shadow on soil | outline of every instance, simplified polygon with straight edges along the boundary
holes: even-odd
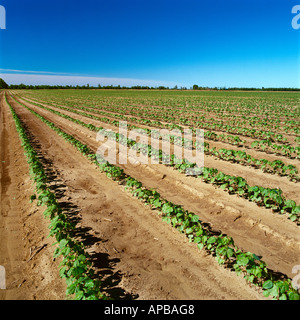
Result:
[[[81,219],[80,214],[81,209],[72,202],[72,198],[70,196],[70,191],[60,178],[60,173],[53,165],[52,161],[43,155],[41,146],[39,142],[27,129],[25,124],[23,123],[28,135],[35,150],[38,154],[39,159],[43,166],[49,182],[49,187],[55,194],[61,208],[68,217],[71,222],[76,223],[76,227],[74,237],[83,243],[88,251],[95,243],[104,242],[106,241],[92,234],[91,235],[92,228],[80,226]],[[118,259],[111,259],[109,253],[93,252],[89,252],[94,268],[95,274],[95,278],[100,279],[102,284],[101,287],[103,293],[116,300],[132,300],[138,298],[138,295],[126,292],[123,288],[118,286],[122,279],[122,274],[118,271],[113,270],[120,260]],[[68,189],[68,197],[66,197],[66,192]]]

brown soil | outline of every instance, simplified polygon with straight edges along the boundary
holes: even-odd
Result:
[[[81,105],[82,102],[79,101],[77,105],[79,107],[86,107],[96,111],[95,112],[89,111],[85,111],[86,113],[101,116],[101,115],[97,114],[97,111],[103,111],[111,115],[102,115],[113,120],[115,115],[122,115],[139,119],[143,119],[143,117],[135,115],[135,108],[147,115],[148,119],[153,120],[157,120],[164,124],[170,124],[170,122],[165,122],[161,120],[161,109],[164,113],[168,108],[165,106],[158,106],[159,110],[155,114],[153,111],[154,106],[141,106],[137,105],[128,112],[125,108],[126,113],[119,112],[113,108],[106,106],[89,105]],[[199,120],[195,120],[195,116],[191,115],[186,112],[181,110],[181,108],[177,109],[177,113],[175,108],[169,108],[172,112],[171,117],[174,117],[175,122],[180,125],[179,119],[183,117],[190,120],[192,124],[194,120],[195,121],[200,121]],[[277,134],[282,134],[292,146],[298,146],[294,141],[298,134],[288,133],[279,129],[275,129]],[[222,121],[225,125],[227,122],[227,120],[223,118],[219,118],[219,115],[214,113],[205,112],[200,115],[206,115],[206,119],[215,119],[212,121]],[[245,146],[251,149],[251,143],[256,140],[261,140],[258,138],[254,138],[236,134],[242,138],[242,140],[245,140]],[[224,134],[236,135],[235,133],[230,133],[225,130],[217,131],[219,130],[211,130],[218,134]],[[26,99],[39,103],[46,103],[35,99],[26,97]],[[209,123],[213,120],[207,120],[207,123]],[[252,127],[259,130],[262,128]],[[183,128],[188,126],[181,125]],[[276,144],[281,144],[280,142],[276,142]],[[149,115],[149,113],[149,107],[151,111]],[[128,123],[132,123],[129,120]],[[283,157],[287,159],[284,155]]]
[[[70,145],[23,107],[9,99],[11,103],[32,136],[36,147],[48,169],[55,178],[52,182],[62,205],[78,218],[78,237],[84,241],[93,258],[96,270],[103,282],[103,290],[115,298],[162,299],[264,299],[260,291],[248,285],[243,278],[217,264],[215,258],[200,251],[182,235],[161,220],[156,211],[150,209],[124,191],[123,187],[110,180]],[[34,257],[44,262],[44,278],[33,273],[39,264],[33,259],[28,263],[28,250],[23,249],[24,242],[22,235],[27,233],[21,222],[18,228],[11,228],[7,230],[8,237],[16,231],[16,253],[27,253],[26,257],[19,258],[27,267],[27,276],[35,282],[26,281],[9,296],[9,291],[3,291],[7,298],[26,299],[50,299],[52,292],[56,294],[54,298],[59,299],[64,297],[62,281],[57,277],[59,267],[52,262],[49,245]],[[31,226],[28,237],[35,236],[36,241],[28,242],[28,248],[33,245],[38,246],[51,240],[46,239],[47,229],[42,213],[29,203],[28,199],[32,192],[31,188],[17,189],[18,202],[14,204],[9,199],[10,207],[5,208],[6,215],[21,212],[27,218],[26,223],[34,216],[37,220]],[[175,197],[186,189],[177,181],[176,171],[172,176],[170,168],[166,173],[168,179],[157,179],[158,171],[151,172],[152,168],[136,167],[125,168],[147,186],[153,185],[166,197]],[[202,219],[205,215],[214,216],[216,204],[195,195],[191,198],[191,192],[188,188],[186,194],[176,198],[176,203],[185,200],[183,204],[192,209],[198,208],[197,212]],[[31,186],[28,176],[28,167],[16,181],[19,171],[25,163],[24,156],[20,156],[20,165],[5,167],[1,172],[7,171],[6,175],[11,177],[10,186],[26,181]],[[86,136],[85,132],[73,124],[69,127],[69,122],[48,113],[48,117],[57,124],[84,141],[96,141]],[[22,153],[17,136],[12,134],[14,128],[5,126],[2,115],[2,133],[3,126],[10,130],[8,134],[12,149]],[[5,181],[10,181],[1,175],[2,197],[8,199],[13,193],[13,189],[5,189]],[[282,219],[281,222],[288,237],[294,225]],[[285,246],[283,251],[288,249],[290,256],[298,241],[291,236],[291,246]],[[15,278],[22,282],[23,270],[14,267]],[[200,189],[215,195],[217,191],[202,183]],[[15,258],[10,257],[0,262],[9,269]],[[2,99],[1,110],[7,120],[9,116],[8,109]],[[225,219],[226,211],[231,213],[231,209],[227,207],[225,198],[221,216]],[[1,253],[6,250],[2,244],[6,236],[1,231]],[[31,296],[33,289],[44,292],[35,297]],[[232,225],[232,213],[227,222]],[[273,220],[274,216],[268,213],[269,220]],[[20,290],[24,290],[24,296],[19,296]],[[258,225],[251,230],[261,230]],[[5,222],[2,212],[1,223]],[[189,199],[184,199],[184,195],[189,195]],[[176,183],[178,188],[171,189]],[[14,224],[20,219],[14,218]],[[25,297],[25,291],[31,293]],[[182,175],[180,179],[188,179]],[[163,181],[162,187],[157,186]],[[49,286],[43,287],[43,282]],[[33,263],[37,264],[32,268]]]
[[[284,273],[293,278],[292,270],[293,266],[299,264],[300,240],[299,227],[285,216],[281,216],[239,197],[223,191],[192,177],[188,177],[171,168],[161,165],[123,165],[125,172],[139,180],[148,188],[155,188],[163,197],[177,204],[183,205],[186,209],[198,214],[202,220],[211,224],[214,228],[232,236],[239,247],[247,251],[253,252],[262,257],[273,270]],[[292,199],[299,201],[299,193],[296,185],[282,177],[265,174],[258,170],[222,161],[217,161],[209,157],[205,157],[205,165],[215,167],[226,173],[231,169],[230,173],[244,176],[250,184],[276,187],[280,186],[287,195]],[[81,126],[60,117],[38,107],[24,103],[75,137],[91,147],[95,152],[100,144],[96,142],[96,134]],[[74,118],[86,121],[86,118],[72,114]],[[95,123],[94,119],[88,122]]]
[[[245,146],[238,146],[225,142],[220,141],[208,140],[210,147],[211,148],[215,147],[217,150],[223,148],[234,150],[241,150],[246,152],[253,157],[257,159],[266,159],[270,161],[279,160],[283,161],[286,165],[290,164],[295,166],[300,173],[300,161],[297,159],[292,159],[286,156],[278,154],[267,152],[261,151],[257,149],[251,148],[251,143],[256,140],[252,138],[243,136],[242,139],[246,141]],[[27,98],[21,102],[26,104],[26,101],[32,101],[67,115],[85,122],[111,129],[115,131],[116,127],[112,125],[73,113],[59,108],[60,107],[50,106],[45,103],[35,100]],[[129,121],[126,122],[130,125],[136,125],[139,127],[147,129],[153,129],[153,127]],[[79,109],[74,109],[74,110],[87,113],[85,114],[101,117],[101,115],[94,112],[83,111]],[[112,116],[118,112],[112,112],[105,110],[105,112],[111,113],[111,117],[109,116],[104,116],[111,120],[117,120]],[[272,179],[271,175],[267,173],[267,180]],[[225,133],[222,131],[213,130],[218,134]],[[159,121],[163,124],[169,124],[168,122]],[[289,180],[288,178],[284,177],[282,181]],[[138,119],[142,119],[141,117],[133,116]],[[187,126],[183,126],[181,127],[188,128]],[[293,146],[294,140],[291,143]]]

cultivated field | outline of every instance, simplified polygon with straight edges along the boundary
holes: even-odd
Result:
[[[0,299],[64,299],[67,294],[78,299],[238,299],[299,299],[299,292],[292,281],[300,269],[300,244],[299,221],[300,205],[300,114],[299,93],[287,92],[267,92],[102,90],[7,90],[1,92],[0,118],[1,194],[0,237],[0,264],[6,268],[8,290],[0,290]],[[149,164],[120,164],[98,163],[95,155],[100,145],[96,138],[100,129],[109,129],[118,133],[120,121],[126,121],[128,130],[142,128],[149,136],[152,129],[204,129],[204,168],[199,174],[191,176],[185,174],[186,169],[195,165],[188,162],[177,163],[173,157],[171,163]],[[136,149],[148,157],[156,155],[161,161],[165,155],[146,144],[117,134],[116,148]],[[176,137],[172,136],[170,141],[176,145]]]

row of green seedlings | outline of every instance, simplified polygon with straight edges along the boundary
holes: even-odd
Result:
[[[300,147],[298,146],[295,147],[290,145],[284,145],[273,143],[269,140],[258,140],[260,141],[256,141],[252,142],[251,147],[257,149],[261,150],[265,152],[269,152],[274,153],[279,155],[283,155],[293,159],[300,159]]]
[[[258,159],[248,154],[244,151],[238,150],[231,150],[223,148],[216,150],[216,148],[210,148],[208,143],[205,143],[205,148],[207,153],[215,156],[223,160],[228,161],[235,163],[239,163],[245,165],[260,169],[264,172],[273,174],[277,174],[281,176],[287,176],[291,182],[300,182],[300,177],[296,174],[298,174],[298,169],[293,165],[289,164],[289,165],[285,164],[282,160],[276,160],[270,161],[266,159]]]
[[[217,124],[215,123],[216,120],[212,118],[209,119],[215,122],[213,124],[202,122],[208,119],[207,118],[203,117],[202,118],[203,121],[194,122],[198,128],[202,128],[207,130],[210,129],[215,129],[222,130],[228,133],[240,134],[246,136],[256,138],[263,138],[270,141],[275,141],[285,143],[287,143],[287,139],[281,134],[277,134],[271,131],[257,130],[252,128],[250,129],[247,127],[237,128],[230,125],[224,124],[223,120]],[[91,112],[97,113],[109,116],[111,116],[111,114],[107,112],[103,111],[99,111],[99,108],[90,106],[88,107],[78,107],[74,106],[73,108],[77,108]],[[127,119],[131,121],[133,120],[136,121],[140,120],[141,122],[145,124],[145,121],[150,124],[154,123],[156,124],[163,125],[156,117],[156,120],[144,119],[138,119],[135,117],[128,117],[127,115]],[[233,144],[244,143],[244,141],[235,136],[230,136],[231,139],[226,140],[231,140]],[[187,118],[181,118],[176,121],[181,125],[186,125]],[[164,121],[171,121],[173,122],[177,120],[173,117],[169,119],[164,119]],[[113,115],[117,118],[120,117],[124,118],[124,111],[122,115]],[[188,125],[193,125],[190,121]],[[159,114],[161,118],[161,111]],[[120,110],[117,111],[120,112]]]
[[[280,149],[281,154],[290,158],[298,158],[300,154],[300,148],[296,147],[286,144],[278,144],[272,143],[274,133],[270,132],[264,133],[266,132],[262,131],[266,136],[266,139],[261,141],[261,143],[257,143],[257,141],[251,145],[251,148],[257,148],[260,150],[265,151],[266,145],[273,146],[272,151],[278,153]],[[240,137],[236,135],[231,135],[227,133],[231,131],[226,130],[227,134],[218,134],[215,132],[207,129],[212,129],[212,128],[205,126],[203,122],[198,122],[200,123],[196,123],[198,128],[205,128],[205,138],[215,141],[222,141],[233,145],[242,146],[245,144],[245,140],[240,139]],[[183,129],[181,126],[174,123],[170,124],[166,123],[162,124],[161,122],[147,119],[140,119],[125,117],[122,115],[116,115],[115,113],[114,117],[148,125],[161,127],[162,126],[169,129],[178,129],[182,131]],[[89,112],[104,114],[104,112],[100,111],[96,111],[92,109],[84,107],[75,107]],[[275,141],[283,142],[282,135],[278,134],[276,137]],[[101,118],[102,120],[106,120],[107,123],[112,121],[106,118]],[[247,134],[243,134],[246,136],[252,136]],[[70,111],[73,109],[65,108]]]
[[[84,107],[77,106],[75,107],[69,108],[57,105],[57,104],[54,105],[50,103],[50,105],[60,109],[78,114],[87,117],[107,123],[114,125],[118,125],[118,121],[109,118],[103,117],[98,117],[94,115],[81,112],[75,109],[82,110],[96,114],[100,114],[101,115],[105,113],[105,112]],[[155,127],[170,129],[170,130],[177,129],[182,131],[183,127],[173,123],[162,123],[158,121],[146,119],[138,119],[134,117],[129,118],[124,116],[125,115],[120,115],[114,114],[114,118],[132,122],[150,126]],[[204,134],[206,139],[214,141],[220,141],[234,145],[240,146],[244,145],[245,141],[239,138],[239,136],[226,134],[218,134],[214,132],[209,130],[205,130]],[[40,104],[30,101],[22,97],[22,99],[35,105],[40,106]]]
[[[203,117],[202,121],[195,122],[195,125],[200,128],[209,129],[216,129],[219,131],[224,131],[228,133],[240,134],[246,136],[256,138],[264,138],[271,141],[286,142],[287,139],[282,136],[282,134],[277,134],[270,131],[260,130],[252,128],[250,129],[246,127],[238,127],[225,124],[223,120],[216,120],[211,118],[215,123],[208,123],[202,122],[206,119]],[[176,121],[178,123],[182,125],[186,125],[186,118],[179,118],[173,117],[170,119],[163,119],[166,121],[171,120],[172,122]],[[96,107],[88,106],[90,107],[79,107],[80,109],[92,112],[95,112]],[[98,113],[108,116],[112,116],[109,112],[101,111],[100,112],[98,108]],[[132,119],[139,120],[134,117],[125,116],[125,120],[131,121]],[[120,116],[124,119],[124,113],[121,115],[113,115],[116,117]],[[150,119],[138,119],[143,121],[148,121],[151,123]],[[158,120],[152,120],[160,124],[161,124]],[[161,111],[159,114],[161,115]]]
[[[299,225],[300,204],[298,206],[294,200],[286,199],[283,194],[282,190],[278,188],[274,189],[260,186],[250,186],[244,178],[225,174],[214,168],[195,168],[196,164],[183,159],[178,160],[175,156],[166,154],[161,150],[154,149],[151,145],[140,143],[130,139],[121,134],[106,130],[106,134],[109,139],[115,139],[121,144],[130,147],[134,149],[182,172],[192,169],[194,172],[193,176],[198,178],[207,183],[214,184],[230,194],[235,194],[248,200],[254,202],[259,206],[263,206],[281,214],[287,214],[289,219]],[[88,124],[52,109],[42,106],[42,108],[94,131],[104,130],[102,127],[97,127],[92,124]],[[19,103],[30,110],[27,106],[16,100]],[[174,137],[173,142],[176,143],[176,137]],[[198,170],[199,174],[195,174]]]
[[[104,117],[99,117],[89,113],[83,112],[76,110],[77,109],[83,110],[89,112],[99,114],[105,114],[106,112],[78,106],[70,108],[65,107],[54,104],[56,105],[50,103],[53,107],[80,115],[89,118],[106,123],[116,126],[119,126],[119,122],[120,121]],[[215,141],[222,141],[234,145],[242,145],[246,142],[242,140],[237,136],[227,135],[221,134],[217,134],[214,132],[206,130],[204,133],[204,138]],[[129,120],[134,123],[138,123],[155,127],[161,127],[173,130],[173,129],[183,131],[182,127],[176,124],[162,123],[158,121],[155,121],[147,119],[138,119],[132,116]],[[114,114],[114,118],[127,121],[128,117],[122,115]],[[46,107],[36,102],[29,101],[23,97],[22,99],[32,104],[42,108],[46,108]],[[130,128],[140,128],[135,125],[129,125]],[[110,118],[113,115],[109,114]]]
[[[160,120],[169,122],[173,122],[181,116],[180,121],[181,125],[192,125],[197,122],[201,129],[204,120],[207,124],[207,121],[214,123],[216,123],[215,117],[209,118],[208,113],[212,111],[205,111],[206,116],[202,116],[204,111],[199,112],[195,107],[191,108],[187,106],[178,108],[173,109],[169,104],[162,103],[161,106],[165,106],[169,109],[172,109],[171,116],[169,115],[169,111],[161,108],[158,113],[155,107],[156,112],[157,113],[153,114],[153,107],[144,106],[145,102],[142,103],[143,107],[137,104],[133,107],[131,106],[135,104],[128,105],[128,100],[124,101],[120,101],[118,105],[107,107],[100,106],[102,110],[114,111],[123,115],[128,113],[129,109],[129,115],[136,114],[141,117],[143,117],[143,112],[136,111],[141,109],[145,112],[150,115],[150,119],[155,121]],[[267,139],[285,143],[287,139],[280,134],[277,134],[271,131],[263,131],[258,128],[253,128],[253,120],[257,121],[258,117],[250,117],[251,121],[250,121],[252,129],[251,130],[261,131],[267,134],[260,137],[262,138]],[[222,118],[226,117],[225,123],[227,123],[227,117],[238,117],[236,116],[232,116],[232,112],[224,113],[224,109],[222,109],[222,114],[219,114]],[[259,122],[261,126],[266,127],[266,121],[270,121],[269,116],[268,119],[265,118]],[[295,127],[295,133],[299,133],[299,129],[296,121],[288,121],[294,123]],[[249,129],[249,124],[246,128],[244,124],[241,128],[241,130],[246,130],[246,134]],[[187,118],[192,111],[193,115],[193,120],[189,121]],[[100,110],[98,106],[93,106],[89,104],[88,107],[94,109]],[[236,128],[238,120],[232,123]],[[272,122],[281,122],[277,119],[273,119]],[[220,120],[221,124],[224,125],[224,120]],[[200,114],[200,117],[196,117],[195,114]],[[241,117],[244,119],[247,117],[243,116]],[[278,129],[277,125],[274,129]],[[77,107],[72,105],[72,107],[78,108]],[[160,104],[159,102],[154,104]],[[183,113],[182,110],[186,110]]]
[[[141,117],[143,117],[145,113],[150,115],[150,119],[161,119],[165,115],[169,116],[168,118],[174,122],[175,116],[181,120],[183,124],[193,125],[193,122],[198,121],[203,121],[217,123],[224,123],[233,124],[249,128],[248,126],[255,127],[259,130],[262,126],[272,129],[280,129],[279,123],[281,123],[280,119],[261,118],[252,116],[248,117],[241,115],[233,115],[232,113],[226,114],[222,113],[217,116],[222,118],[216,121],[216,117],[212,117],[209,111],[199,111],[199,107],[194,107],[174,108],[170,107],[171,111],[164,109],[162,114],[162,106],[158,110],[148,106],[143,105],[143,107],[137,104],[125,105],[122,102],[117,105],[107,107],[101,106],[101,110],[106,110],[123,114],[135,114]],[[286,124],[293,125],[297,128],[299,127],[299,121],[291,121],[285,122],[284,120],[283,124],[288,123]],[[278,135],[277,138],[281,141],[286,141],[286,138]],[[100,108],[96,106],[91,106],[89,103],[88,107],[93,108]],[[288,130],[290,126],[285,126],[283,130]],[[271,134],[274,135],[273,131]]]
[[[298,170],[295,166],[290,164],[286,165],[283,161],[279,160],[270,161],[266,159],[258,159],[248,154],[244,151],[238,150],[233,150],[222,148],[217,151],[215,147],[211,148],[208,142],[204,142],[204,146],[196,140],[194,141],[185,138],[182,142],[181,136],[168,135],[164,138],[169,139],[174,144],[181,146],[183,142],[191,147],[193,150],[203,147],[204,153],[211,155],[223,160],[250,166],[261,169],[264,173],[265,172],[273,174],[277,174],[281,176],[288,176],[290,180],[297,183],[300,179],[298,175]],[[153,130],[139,128],[135,127],[135,128],[140,130],[149,136],[153,134]]]
[[[272,297],[279,300],[299,300],[300,296],[297,290],[293,285],[292,280],[284,276],[279,279],[271,270],[267,268],[267,264],[256,255],[250,252],[245,252],[239,249],[234,243],[233,238],[213,231],[209,225],[200,221],[199,216],[186,210],[181,206],[168,201],[162,198],[156,190],[151,190],[143,187],[142,183],[126,174],[123,169],[109,163],[103,159],[99,159],[99,155],[94,154],[89,147],[54,125],[53,123],[29,108],[24,106],[31,112],[72,145],[99,168],[109,178],[124,186],[126,190],[139,199],[153,210],[157,210],[162,219],[187,236],[190,242],[195,242],[200,250],[205,250],[214,256],[219,264],[234,271],[239,275],[243,275],[247,282],[261,288],[265,297]]]
[[[176,169],[181,172],[192,172],[193,177],[198,178],[207,183],[214,184],[230,194],[235,194],[248,200],[254,202],[259,206],[263,206],[281,214],[288,214],[288,218],[298,224],[299,222],[300,205],[297,206],[296,201],[285,198],[281,189],[266,188],[261,186],[250,186],[244,178],[228,175],[214,168],[202,167],[204,168],[197,168],[196,163],[192,163],[185,159],[178,159],[174,154],[170,155],[165,153],[161,150],[154,149],[151,145],[145,144],[128,139],[121,134],[106,130],[106,136],[111,140],[116,139],[120,144],[125,145],[158,161]]]
[[[118,100],[118,104],[111,105],[108,107],[102,107],[102,109],[112,111],[117,111],[124,114],[129,112],[142,116],[143,112],[148,113],[156,119],[162,115],[168,116],[172,119],[179,115],[184,117],[184,121],[188,115],[194,119],[215,121],[216,117],[209,118],[213,112],[217,109],[205,108],[207,104],[202,101],[201,105],[204,109],[199,110],[199,102],[195,105],[191,104],[182,106],[175,102],[175,104],[170,101],[160,101],[156,100],[154,104],[159,107],[153,106],[153,101],[141,100],[140,103],[128,99]],[[239,119],[243,119],[242,124],[247,123],[254,123],[258,122],[262,126],[266,127],[268,122],[279,124],[281,123],[280,119],[275,117],[271,117],[267,114],[267,118],[263,118],[252,116],[246,116],[245,114],[241,114],[241,108],[229,109],[227,102],[225,108],[222,106],[217,112],[218,117],[225,118],[226,123],[230,118],[239,123]],[[298,122],[293,120],[291,121],[283,121],[283,124],[294,124],[298,129]],[[90,104],[93,103],[93,99],[88,99],[89,105],[87,106],[95,108]],[[238,111],[238,115],[233,113],[233,111]],[[141,109],[144,111],[142,112],[137,111],[137,109]],[[86,95],[85,97],[85,103],[86,101]],[[295,119],[293,115],[292,119]],[[108,101],[104,99],[105,102]],[[215,100],[213,104],[215,105]],[[224,112],[224,110],[228,111]]]
[[[38,153],[33,148],[21,121],[12,107],[6,99],[14,119],[15,123],[30,169],[30,176],[35,184],[35,194],[31,196],[31,202],[37,199],[37,206],[47,206],[44,212],[44,216],[50,220],[49,230],[50,228],[49,236],[55,237],[57,246],[54,252],[54,258],[62,257],[59,273],[61,277],[65,279],[67,285],[66,294],[68,296],[73,297],[77,300],[91,300],[108,299],[105,295],[100,292],[101,282],[94,278],[94,271],[90,260],[90,256],[87,252],[82,242],[77,241],[74,237],[74,232],[76,225],[69,219],[67,214],[63,212],[54,194],[50,189],[48,185],[48,180],[43,167],[39,159]]]
[[[223,148],[218,151],[214,148],[210,148],[208,143],[205,143],[204,153],[211,154],[223,160],[237,162],[249,165],[254,167],[259,168],[264,172],[286,176],[292,181],[296,182],[300,180],[300,179],[297,175],[298,171],[294,165],[287,165],[283,163],[283,161],[278,160],[270,161],[266,159],[257,159],[248,154],[244,151],[239,151],[231,150]],[[217,135],[216,133],[209,131],[204,131],[204,137],[213,140],[217,141],[218,137],[222,137],[222,141],[230,142],[234,145],[243,145],[244,141],[243,141],[237,136],[226,136],[223,134]],[[75,110],[72,108],[63,107],[56,105],[54,107],[64,110],[82,115],[86,117],[91,118],[102,121],[118,126],[120,122],[113,120],[106,118],[101,118],[82,112]],[[82,107],[75,107],[75,109],[79,108],[83,110],[92,111],[98,113],[103,113],[100,111],[96,111],[88,108]],[[289,150],[294,147],[286,146],[278,145],[285,150]],[[171,128],[183,131],[182,127],[175,126]],[[35,102],[33,104],[39,107],[45,107]],[[136,126],[132,125],[131,128],[139,128]],[[257,146],[253,142],[253,147]],[[284,155],[288,155],[285,152]],[[123,116],[120,116],[121,117],[123,120]]]
[[[297,183],[300,179],[297,175],[298,171],[296,167],[290,164],[286,165],[283,161],[279,160],[270,161],[266,159],[259,159],[255,158],[248,154],[244,151],[236,150],[232,150],[223,148],[218,150],[215,148],[210,148],[209,144],[206,141],[204,144],[204,151],[206,154],[213,155],[223,160],[250,166],[261,169],[264,173],[265,172],[273,174],[277,174],[281,176],[287,176],[290,180]],[[52,109],[46,107],[37,103],[32,103],[39,107],[55,113],[60,116],[64,115],[59,112]],[[170,138],[172,143],[176,144],[176,136],[171,135],[166,139]],[[95,118],[88,114],[81,112],[75,112],[90,118]],[[143,133],[150,135],[153,130],[147,129],[143,129],[146,132]],[[61,108],[65,110],[74,113],[75,110],[64,107]],[[129,128],[138,129],[143,130],[138,127],[133,125],[129,125]],[[194,141],[192,144],[192,148],[196,149],[198,147]],[[119,122],[114,120],[113,125],[118,126]],[[184,139],[186,143],[191,143],[188,139]],[[204,132],[204,136],[206,136],[208,132]],[[180,139],[179,139],[178,143],[182,143]],[[102,121],[102,118],[98,119]],[[90,127],[93,128],[92,124]]]

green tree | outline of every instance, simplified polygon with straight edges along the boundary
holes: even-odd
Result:
[[[9,86],[8,85],[1,77],[0,79],[0,89],[8,89]]]

